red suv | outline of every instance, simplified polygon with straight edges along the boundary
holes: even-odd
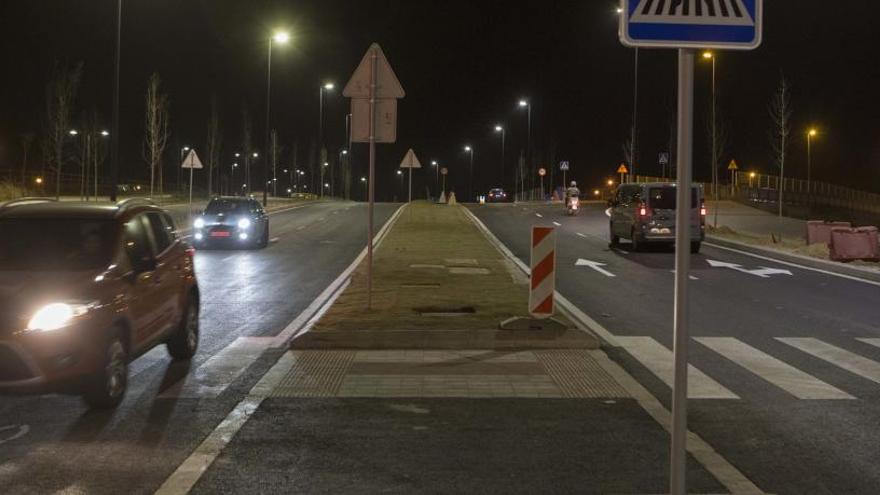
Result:
[[[193,265],[194,251],[178,238],[172,218],[160,208],[145,200],[132,199],[110,206],[58,202],[42,199],[22,199],[0,204],[0,393],[42,393],[55,392],[81,394],[90,407],[116,407],[125,396],[129,362],[163,342],[174,359],[189,359],[196,353],[199,331],[199,292]]]

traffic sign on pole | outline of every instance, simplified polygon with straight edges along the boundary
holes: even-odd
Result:
[[[731,160],[730,164],[728,166],[728,170],[733,171],[739,170],[738,169],[738,165],[736,161],[735,160]]]
[[[695,49],[717,49],[748,50],[757,48],[762,41],[763,0],[675,0],[668,2],[661,0],[621,0],[620,30],[619,35],[622,43],[628,47],[665,48],[678,48],[677,182],[676,202],[680,205],[688,204],[691,200],[693,155],[693,100]],[[675,265],[673,363],[674,372],[672,411],[670,466],[670,494],[686,494],[688,347],[689,319],[689,297],[688,290],[692,240],[690,228],[677,228]],[[690,221],[690,210],[679,207],[676,211],[676,226],[687,226]]]
[[[412,202],[412,170],[415,168],[421,168],[421,165],[412,148],[410,148],[401,163],[399,168],[405,168],[409,169],[409,177],[408,202]]]
[[[620,35],[623,44],[633,47],[752,50],[760,46],[762,40],[763,0],[681,0],[668,2],[653,0],[622,0]]]
[[[567,171],[570,169],[570,165],[568,161],[561,161],[559,165],[560,170],[563,171]]]
[[[373,227],[374,223],[375,181],[375,143],[396,142],[396,100],[404,97],[405,93],[401,85],[381,48],[377,43],[373,43],[366,53],[343,91],[343,96],[352,98],[352,141],[369,143],[368,215],[367,232],[367,309],[371,309],[372,299]]]
[[[189,200],[190,210],[192,210],[193,180],[193,169],[202,169],[204,168],[194,149],[190,149],[186,157],[181,164],[181,168],[189,169],[190,173],[189,182]]]

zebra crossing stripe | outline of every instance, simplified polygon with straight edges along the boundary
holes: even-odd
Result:
[[[877,383],[880,383],[880,363],[874,361],[854,353],[813,338],[777,338],[777,340],[838,367]],[[867,339],[858,339],[859,340],[871,344]]]
[[[174,398],[216,398],[255,361],[259,358],[272,342],[273,338],[251,337],[239,337],[229,345],[206,361],[189,375],[161,393],[158,397],[163,399]]]
[[[698,337],[696,341],[774,385],[801,399],[820,399],[829,400],[854,399],[854,397],[841,390],[732,337]]]
[[[671,388],[674,380],[673,356],[672,352],[651,337],[629,337],[619,336],[615,338],[620,345]],[[688,399],[740,399],[737,395],[714,380],[692,365],[689,365],[688,378]]]
[[[880,338],[857,338],[856,340],[875,347],[880,347]]]

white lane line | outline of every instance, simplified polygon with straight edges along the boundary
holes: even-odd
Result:
[[[587,236],[585,234],[581,233],[578,232],[577,234],[578,236],[583,238],[587,238]]]
[[[540,218],[543,218],[543,215],[539,213],[535,213],[536,216]]]
[[[307,225],[303,225],[298,227],[294,230],[298,231],[301,231],[307,228]]]
[[[696,281],[700,279],[699,278],[695,276],[691,275],[689,275],[689,279],[692,280]],[[675,274],[676,272],[676,270],[670,270],[671,273]]]
[[[181,465],[166,480],[155,494],[161,495],[183,495],[189,492],[250,417],[259,407],[263,400],[278,384],[293,364],[288,352],[268,371],[254,387],[246,398],[242,400]],[[334,294],[340,292],[349,281],[350,275],[365,257],[367,249],[365,248],[354,262],[292,322],[274,339],[279,343],[278,347],[286,347],[291,339],[299,332],[308,328],[308,323],[314,321],[313,316],[322,309]],[[401,205],[375,237],[374,247],[378,247],[406,205]]]
[[[777,338],[777,340],[811,355],[876,383],[880,383],[880,363],[824,342],[814,338]],[[874,345],[880,346],[869,339],[857,339],[857,340]]]
[[[563,224],[554,221],[553,224],[558,227],[561,227],[562,225]]]
[[[272,237],[274,238],[270,238],[269,241],[271,243],[277,243],[279,241],[279,237]]]
[[[855,399],[851,395],[790,365],[732,337],[700,337],[695,340],[731,361],[755,374],[759,377],[801,399],[837,400],[844,399]]]
[[[674,382],[674,368],[673,353],[651,337],[629,337],[617,336],[617,341],[628,352],[671,388]],[[688,365],[688,399],[740,399],[737,395],[692,365]]]
[[[214,398],[218,396],[254,362],[258,359],[273,341],[273,338],[245,337],[239,337],[229,345],[214,355],[187,376],[157,396],[162,399],[173,398]]]
[[[15,440],[24,436],[30,431],[30,426],[26,424],[19,425],[12,425],[0,426],[0,444],[2,444]]]
[[[856,340],[867,344],[876,347],[880,347],[880,338],[857,338]]]
[[[783,265],[814,272],[863,283],[880,287],[880,282],[875,281],[822,269],[815,268],[808,266],[790,262],[784,261],[767,256],[760,255],[737,249],[731,248],[708,242],[704,242],[704,245],[710,246],[714,248],[728,251],[762,260],[769,261]]]

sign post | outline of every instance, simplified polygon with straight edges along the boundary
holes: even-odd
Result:
[[[448,174],[448,168],[443,166],[440,170],[440,174],[442,174],[442,190],[439,203],[446,203],[446,177]]]
[[[568,161],[562,161],[559,166],[561,171],[563,172],[563,188],[567,188],[568,187],[567,178],[567,172],[570,168],[570,165]]]
[[[375,176],[375,143],[396,143],[397,117],[397,100],[405,97],[405,92],[378,43],[373,43],[366,53],[343,91],[343,96],[351,99],[352,142],[369,143],[368,213],[367,274],[367,309],[371,309],[372,297],[372,277]]]
[[[538,172],[540,177],[540,201],[543,201],[545,197],[544,192],[543,185],[544,187],[544,177],[547,173],[546,169],[542,167],[543,168],[540,168]]]
[[[691,202],[693,130],[693,97],[695,49],[728,49],[749,50],[757,48],[761,44],[763,16],[763,0],[725,0],[721,9],[718,2],[656,2],[652,0],[621,0],[620,39],[624,45],[636,48],[669,48],[678,50],[677,197],[676,226],[690,225],[690,208],[683,207]],[[691,234],[689,228],[676,228],[674,324],[674,378],[672,404],[670,475],[670,493],[675,495],[686,494],[687,424],[687,395],[689,299],[688,292]]]
[[[730,171],[730,190],[731,198],[735,193],[735,188],[737,180],[738,172],[738,165],[735,160],[731,160],[728,166],[728,170]]]
[[[404,168],[409,169],[409,181],[408,198],[408,202],[412,203],[412,170],[415,168],[421,168],[421,165],[412,148],[410,148],[400,164],[400,168]]]
[[[619,167],[618,168],[617,173],[620,174],[620,184],[624,184],[625,182],[626,176],[629,172],[628,169],[624,163],[621,163]]]
[[[189,170],[189,208],[192,213],[193,181],[193,169],[202,169],[204,168],[194,149],[191,149],[188,153],[180,167]]]
[[[669,163],[669,152],[660,152],[658,161],[661,166],[661,175],[663,179],[667,179],[667,172],[666,168]]]

